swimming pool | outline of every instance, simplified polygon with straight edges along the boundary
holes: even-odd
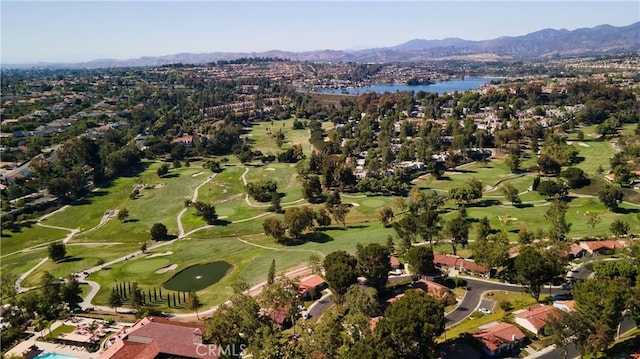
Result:
[[[77,359],[77,357],[67,355],[56,353],[45,353],[47,354],[42,354],[35,357],[33,358],[36,359]]]

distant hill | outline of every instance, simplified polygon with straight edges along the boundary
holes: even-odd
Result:
[[[447,38],[439,40],[431,40],[415,39],[392,47],[368,49],[355,51],[325,50],[302,52],[273,51],[240,53],[218,52],[196,54],[188,53],[123,60],[103,59],[84,63],[70,64],[52,64],[44,63],[25,65],[2,65],[6,68],[31,66],[42,67],[77,67],[86,68],[109,67],[155,66],[173,63],[203,64],[223,60],[230,60],[249,57],[275,57],[306,61],[331,62],[351,61],[358,62],[415,62],[446,59],[489,60],[532,59],[586,55],[608,54],[640,51],[640,21],[627,26],[618,27],[603,25],[592,28],[582,28],[571,31],[564,29],[545,29],[521,36],[496,38],[491,40],[473,41],[456,38]]]

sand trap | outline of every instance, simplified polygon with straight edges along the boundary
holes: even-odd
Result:
[[[196,177],[201,175],[205,173],[201,172],[196,172],[198,173],[194,173],[191,177]]]
[[[173,254],[173,252],[171,251],[166,251],[168,252],[160,253],[156,253],[149,256],[146,258],[152,258],[156,257],[165,256]]]
[[[171,265],[163,267],[155,271],[158,274],[162,274],[173,270],[177,268],[178,265],[176,264],[171,264]]]
[[[266,168],[263,170],[268,171],[275,171],[275,168]]]
[[[218,216],[218,219],[226,219],[229,217],[227,216]]]
[[[583,142],[579,142],[578,145],[584,147],[590,147],[589,145]]]
[[[162,182],[155,184],[154,187],[156,189],[163,188],[165,184]]]
[[[348,204],[352,205],[351,206],[355,207],[359,207],[361,205],[358,203],[352,202]]]

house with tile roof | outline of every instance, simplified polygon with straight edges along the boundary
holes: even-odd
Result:
[[[535,334],[540,334],[546,325],[552,320],[560,314],[560,310],[554,306],[544,305],[540,305],[536,306],[532,306],[514,313],[515,323]]]
[[[489,327],[485,327],[471,335],[480,342],[486,355],[490,357],[495,357],[513,350],[521,345],[526,337],[524,333],[515,325],[508,323],[498,323]]]
[[[326,281],[322,277],[318,275],[311,275],[301,279],[298,287],[299,295],[304,298],[305,297],[315,298],[327,285]]]
[[[611,254],[617,249],[625,248],[627,244],[623,241],[615,240],[606,240],[602,241],[584,241],[580,242],[580,247],[584,248],[589,254]]]
[[[206,327],[202,325],[179,322],[157,317],[150,316],[141,319],[125,332],[119,333],[113,338],[109,339],[109,347],[100,355],[99,359],[136,359],[177,358],[203,358],[218,359],[217,350],[211,350],[216,345],[204,343],[203,337]]]

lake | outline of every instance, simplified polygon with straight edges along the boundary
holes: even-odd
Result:
[[[463,92],[469,90],[476,90],[482,85],[487,84],[493,80],[502,80],[502,78],[486,77],[470,77],[460,80],[454,80],[425,85],[400,85],[378,84],[364,87],[344,89],[324,89],[320,92],[327,93],[336,93],[338,94],[345,93],[356,95],[371,92],[382,93],[387,92],[394,93],[396,92],[411,91],[415,92],[422,91],[441,94],[444,93]]]

